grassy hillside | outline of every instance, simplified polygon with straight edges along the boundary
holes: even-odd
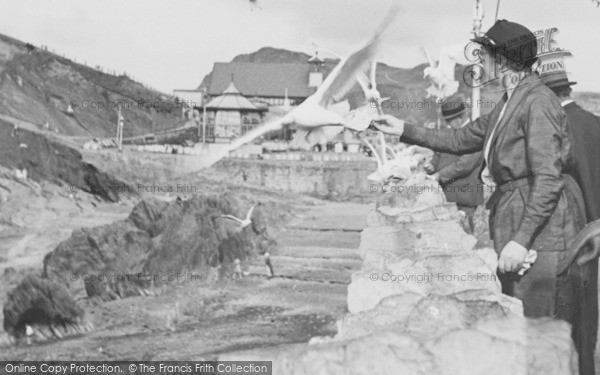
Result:
[[[125,76],[110,75],[0,34],[0,113],[38,124],[48,123],[52,130],[57,129],[61,134],[81,136],[114,136],[117,118],[116,103],[123,103],[125,121],[124,136],[143,134],[156,130],[176,127],[181,113],[172,97],[151,90]],[[73,114],[67,111],[69,103],[73,109]]]

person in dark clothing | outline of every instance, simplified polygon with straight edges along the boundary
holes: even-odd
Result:
[[[583,194],[588,223],[600,219],[600,167],[600,118],[582,108],[571,99],[570,95],[572,91],[571,86],[577,83],[569,81],[566,71],[560,71],[540,76],[542,80],[557,96],[566,113],[572,142],[571,153],[571,164],[569,168],[569,172],[579,184]],[[598,296],[598,259],[594,259],[585,270],[590,272],[583,278],[590,281],[584,287],[585,301],[590,302],[582,308],[581,313],[588,315],[580,319],[590,322],[588,328],[590,335],[586,337],[591,341],[587,344],[594,348],[596,344],[598,327],[598,299],[594,296]]]
[[[572,139],[571,155],[573,164],[570,172],[578,183],[581,188],[586,206],[587,221],[591,222],[600,218],[600,118],[592,113],[585,110],[573,101],[570,95],[572,91],[571,86],[577,83],[568,81],[567,72],[561,71],[550,74],[540,76],[544,83],[557,95],[566,114],[570,127],[570,135]]]
[[[444,191],[447,201],[456,203],[459,210],[465,213],[468,225],[467,232],[472,234],[474,230],[474,214],[478,206],[483,203],[483,190],[478,177],[482,159],[482,152],[478,152],[462,156],[446,153],[435,153],[429,165],[425,166],[426,171],[431,174],[440,184]],[[458,129],[467,123],[467,109],[465,103],[459,95],[445,101],[442,105],[442,115],[449,129]]]
[[[264,259],[267,272],[267,275],[269,279],[274,277],[275,276],[272,264],[270,257],[270,253],[268,251],[264,253]]]
[[[549,317],[563,319],[571,324],[574,343],[579,355],[579,371],[581,375],[594,375],[593,348],[590,344],[589,316],[580,312],[592,303],[585,298],[595,298],[584,293],[584,286],[590,282],[588,264],[580,266],[569,257],[570,245],[584,226],[586,219],[582,193],[576,181],[566,171],[571,144],[566,115],[554,93],[543,84],[531,67],[537,59],[537,39],[525,26],[499,19],[486,34],[473,40],[481,45],[482,60],[491,71],[485,72],[503,86],[504,95],[492,111],[458,129],[433,130],[409,124],[390,115],[377,116],[373,124],[383,132],[401,136],[400,141],[458,155],[483,151],[484,167],[480,177],[487,183],[495,183],[496,187],[486,205],[490,210],[490,234],[499,257],[498,270],[503,293],[522,299],[525,317]],[[526,273],[520,275],[530,250],[537,251],[537,258]]]

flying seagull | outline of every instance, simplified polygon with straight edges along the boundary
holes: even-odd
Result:
[[[433,96],[440,100],[450,96],[458,91],[459,82],[455,80],[455,68],[456,64],[465,65],[471,64],[465,55],[466,44],[457,44],[445,47],[440,50],[440,55],[437,64],[431,57],[425,48],[422,49],[429,62],[429,67],[424,68],[424,78],[429,79],[432,85],[427,89],[428,98]]]
[[[372,59],[370,73],[368,79],[365,73],[358,73],[357,79],[365,95],[367,103],[375,107],[380,115],[384,114],[381,108],[382,102],[389,98],[382,99],[380,94],[377,88],[376,77],[376,73],[377,61],[374,59]]]
[[[352,88],[356,82],[358,73],[367,70],[376,53],[380,43],[380,37],[383,31],[387,28],[398,12],[399,6],[394,6],[388,13],[370,41],[363,47],[346,58],[342,59],[319,87],[316,92],[295,108],[279,119],[270,122],[245,134],[217,152],[213,155],[202,161],[203,167],[209,167],[227,155],[233,150],[267,133],[278,130],[287,125],[295,125],[300,129],[309,130],[324,126],[343,126],[343,116],[328,109],[332,104],[341,100]]]
[[[248,227],[252,222],[252,221],[251,217],[254,209],[258,204],[258,202],[251,207],[247,213],[245,219],[240,219],[232,215],[220,215],[221,218],[224,218],[229,219],[235,221],[239,223],[239,228],[242,229]]]
[[[382,115],[381,103],[387,99],[382,99],[376,84],[376,71],[377,61],[373,59],[370,65],[370,72],[368,78],[365,72],[359,71],[355,77],[361,87],[365,96],[367,107],[360,107],[352,111],[348,112],[349,108],[344,111],[343,127],[337,126],[324,126],[316,128],[304,129],[298,129],[290,144],[290,149],[309,149],[316,144],[322,144],[331,140],[345,128],[360,132],[366,130],[370,123],[372,118],[378,114]],[[331,110],[340,103],[330,107]]]

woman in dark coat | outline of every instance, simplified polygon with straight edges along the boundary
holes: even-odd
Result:
[[[585,272],[575,264],[562,274],[557,271],[566,263],[568,246],[585,224],[585,214],[581,193],[576,182],[563,172],[566,166],[570,147],[566,116],[557,98],[530,69],[536,59],[537,43],[533,34],[521,25],[500,19],[485,35],[474,40],[483,46],[482,50],[486,66],[498,69],[494,72],[486,72],[491,78],[495,75],[506,93],[492,112],[456,130],[432,130],[410,125],[390,115],[379,116],[375,121],[375,126],[385,133],[400,135],[403,142],[420,145],[441,152],[464,154],[482,151],[485,161],[482,177],[497,186],[487,205],[490,210],[490,231],[499,259],[498,269],[503,292],[521,299],[526,317],[553,317],[565,320],[572,324],[572,336],[579,354],[580,374],[594,374],[593,349],[586,339],[586,322],[582,321],[580,311],[585,304],[583,289]],[[529,249],[537,251],[537,260],[522,277],[517,273],[524,263]]]

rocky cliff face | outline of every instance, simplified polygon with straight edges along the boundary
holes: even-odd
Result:
[[[69,145],[43,133],[14,124],[0,119],[0,165],[10,169],[27,169],[27,177],[39,182],[44,180],[67,185],[65,189],[73,191],[82,190],[99,196],[109,201],[118,202],[117,187],[126,185],[125,183],[97,169],[94,165],[83,162],[81,153]]]
[[[368,219],[368,227],[363,231],[359,252],[363,262],[362,269],[353,275],[348,290],[348,315],[337,322],[338,334],[331,338],[315,338],[307,345],[297,345],[279,350],[257,350],[220,356],[219,360],[273,360],[273,373],[298,374],[455,374],[473,375],[490,374],[578,374],[577,357],[570,335],[570,327],[566,322],[549,319],[528,319],[524,317],[521,301],[502,294],[496,275],[497,257],[493,249],[474,249],[476,239],[465,233],[459,225],[460,217],[455,206],[445,203],[442,190],[434,183],[419,174],[404,184],[396,186],[396,192],[383,195]],[[411,186],[420,188],[421,193],[414,194]]]

